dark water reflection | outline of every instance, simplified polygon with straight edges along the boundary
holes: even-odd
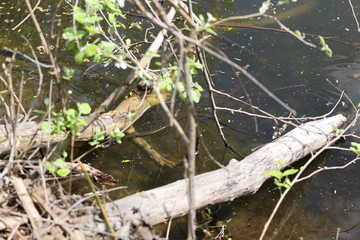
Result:
[[[259,30],[247,30],[232,28],[229,32],[219,28],[217,32],[227,38],[216,38],[213,43],[224,51],[228,56],[237,61],[282,99],[286,101],[290,106],[296,109],[299,115],[320,115],[328,112],[339,98],[339,92],[333,85],[346,92],[356,106],[360,100],[360,68],[359,50],[348,45],[330,41],[328,43],[334,52],[334,56],[330,58],[326,57],[324,53],[309,48],[286,34]],[[309,180],[294,187],[291,196],[284,202],[270,228],[267,239],[335,239],[337,229],[340,228],[340,239],[356,239],[360,237],[360,221],[359,214],[360,206],[359,183],[360,177],[358,164],[354,164],[345,170],[331,171],[321,173]],[[321,34],[325,36],[338,36],[341,41],[359,44],[359,36],[348,6],[345,1],[303,1],[285,7],[289,9],[301,5],[305,7],[311,3],[312,8],[302,12],[301,7],[297,8],[299,15],[293,11],[294,17],[282,19],[282,22],[293,30],[298,29],[303,32]],[[232,219],[228,224],[228,229],[233,235],[235,239],[257,239],[278,198],[278,194],[270,191],[273,186],[270,182],[264,185],[256,195],[237,199],[229,205],[222,206],[224,212],[223,219]],[[247,89],[251,94],[253,102],[261,106],[268,111],[282,115],[285,111],[245,79],[241,79],[245,84]],[[229,76],[229,71],[224,70],[222,63],[214,61],[213,66],[217,74],[216,86],[220,89],[231,91],[239,88],[239,78]],[[354,158],[354,154],[334,151],[325,153],[313,166],[313,170],[322,165],[333,166],[343,165]],[[273,123],[260,120],[260,139],[266,139]],[[353,113],[349,102],[345,101],[345,105],[337,108],[336,112],[342,112],[351,117]],[[235,114],[232,118],[228,115],[233,122],[244,121],[243,117]],[[276,27],[276,24],[266,23],[266,27]],[[345,146],[356,139],[346,139]],[[235,95],[242,96],[242,91],[234,91]],[[236,6],[243,7],[242,2],[238,1]],[[358,124],[353,130],[359,134]],[[217,214],[222,216],[221,209]],[[232,7],[233,11],[238,8]],[[235,16],[238,12],[233,12]]]
[[[346,92],[356,105],[360,102],[360,50],[347,45],[331,41],[327,41],[334,54],[332,58],[327,57],[324,53],[307,47],[287,34],[274,31],[232,28],[217,28],[220,37],[212,39],[210,43],[223,51],[232,59],[244,67],[273,92],[297,111],[299,115],[313,116],[327,113],[338,99],[340,93],[333,85]],[[334,239],[338,228],[340,228],[340,239],[360,239],[360,211],[359,164],[354,164],[344,170],[323,172],[310,179],[295,186],[291,194],[284,203],[270,228],[268,239]],[[180,143],[178,134],[172,128],[146,138],[155,149],[165,156],[179,163],[176,169],[161,168],[140,150],[126,140],[123,144],[97,150],[86,159],[94,166],[116,177],[121,184],[129,186],[127,190],[112,194],[112,198],[119,198],[135,192],[163,185],[183,178],[182,159],[184,155],[184,146]],[[276,11],[281,21],[291,29],[305,32],[338,37],[340,41],[360,44],[359,37],[347,1],[323,0],[306,0],[279,7]],[[229,220],[228,229],[235,239],[257,239],[278,198],[278,193],[270,190],[274,185],[268,181],[255,195],[237,199],[229,204],[222,204],[216,212],[219,220]],[[67,84],[67,89],[73,91],[71,100],[98,105],[127,74],[114,69],[103,69],[99,66],[83,65],[78,67],[73,82]],[[253,84],[220,61],[209,57],[208,61],[214,80],[216,88],[227,92],[239,98],[244,96],[243,84],[253,103],[274,114],[287,115],[288,113]],[[221,121],[235,129],[224,128],[225,133],[232,146],[247,155],[253,147],[271,141],[273,121],[258,119],[260,132],[256,133],[253,118],[227,112],[220,112]],[[1,2],[0,19],[5,23],[1,27],[0,39],[2,45],[29,53],[29,49],[18,33],[9,30],[27,14],[16,9],[23,8],[22,2],[10,1]],[[198,107],[200,115],[199,122],[205,143],[214,157],[224,164],[236,156],[224,148],[213,121],[207,117],[211,112],[205,93]],[[194,11],[205,13],[210,11],[217,18],[250,13],[256,11],[262,1],[207,1],[206,5],[199,2]],[[140,132],[158,128],[167,124],[165,114],[158,108],[150,111],[135,125]],[[30,64],[18,62],[18,67],[14,69],[14,75],[20,77],[23,70],[29,79],[25,101],[25,106],[34,100],[36,84],[30,77],[37,78],[36,68]],[[313,164],[312,169],[325,165],[330,166],[343,165],[354,157],[351,153],[328,151]],[[200,149],[197,165],[198,173],[208,171],[216,168],[205,153],[204,149]],[[29,20],[22,28],[22,34],[28,38],[35,47],[41,44]],[[183,220],[179,220],[175,225],[171,239],[185,239]],[[250,21],[231,23],[233,24],[255,25],[278,28],[276,24],[268,20]],[[60,63],[73,66],[72,57],[61,47],[58,53]],[[46,33],[50,33],[51,14],[38,15]],[[351,117],[353,113],[349,103],[344,100],[346,105],[337,107],[336,113],[344,113]],[[217,103],[222,106],[241,107],[238,103],[234,103],[223,97],[217,97]],[[48,88],[49,76],[45,71],[44,90]],[[42,103],[43,96],[38,96],[37,108],[45,107]],[[53,1],[43,1],[42,8],[50,7]],[[342,145],[349,146],[354,139],[349,138]],[[68,17],[63,15],[62,25],[68,24]],[[8,16],[13,14],[17,17],[7,23]],[[354,1],[356,12],[359,12],[360,4]],[[111,73],[97,80],[107,70]],[[359,133],[358,125],[353,130]],[[309,38],[316,44],[317,39]]]

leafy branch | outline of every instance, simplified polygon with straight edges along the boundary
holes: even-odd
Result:
[[[277,189],[281,190],[282,187],[289,188],[292,186],[289,176],[296,174],[299,170],[294,168],[288,169],[282,172],[280,170],[284,165],[284,159],[281,159],[276,162],[278,170],[266,170],[263,172],[274,177],[274,182],[277,187]]]

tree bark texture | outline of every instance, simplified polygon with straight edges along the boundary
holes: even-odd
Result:
[[[284,161],[284,168],[322,147],[326,145],[332,138],[335,129],[341,126],[347,119],[342,115],[338,115],[328,118],[306,123],[292,130],[288,133],[261,148],[240,161],[233,158],[226,167],[213,171],[195,176],[195,204],[197,209],[205,206],[222,202],[231,201],[238,197],[255,193],[265,181],[272,176],[264,173],[264,170],[271,169],[277,169],[276,162],[283,157]],[[187,186],[187,180],[183,179],[161,187],[146,191],[141,192],[107,204],[105,206],[111,220],[116,226],[125,226],[130,222],[136,222],[143,221],[147,224],[153,225],[168,221],[171,218],[178,217],[184,215],[188,212]],[[126,227],[119,231],[126,231]]]

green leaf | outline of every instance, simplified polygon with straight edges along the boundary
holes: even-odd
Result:
[[[113,13],[109,13],[108,15],[108,19],[111,24],[112,24],[116,23],[116,15]]]
[[[45,166],[49,172],[55,173],[56,169],[56,168],[53,164],[49,162],[45,162],[44,166],[45,164]]]
[[[48,122],[41,122],[40,125],[40,129],[45,132],[49,134],[52,132],[52,128],[50,127],[53,125]]]
[[[125,42],[126,46],[130,46],[131,42],[131,38],[130,40],[129,38],[125,40]]]
[[[67,168],[63,168],[59,169],[57,172],[56,170],[56,174],[62,177],[64,177],[70,174],[70,170]]]
[[[283,187],[288,188],[292,186],[284,182],[277,182],[276,184],[279,188]]]
[[[205,23],[205,19],[203,15],[201,14],[199,14],[199,18],[202,23]]]
[[[96,34],[104,33],[102,32],[104,31],[100,28],[96,26],[92,25],[86,25],[85,28],[88,32],[89,35],[92,36]]]
[[[284,166],[284,162],[285,160],[286,159],[282,158],[277,161],[276,162],[277,167],[280,169]]]
[[[355,142],[351,142],[351,145],[350,150],[354,152],[355,154],[360,155],[360,144]]]
[[[50,102],[49,98],[45,98],[44,100],[44,104],[47,106],[48,106]]]
[[[76,111],[77,110],[75,110],[71,108],[66,111],[66,115],[68,119],[76,119],[78,115]]]
[[[194,88],[198,89],[201,93],[203,91],[205,90],[201,87],[202,86],[197,83],[199,82],[195,82],[194,84]]]
[[[217,33],[212,29],[210,28],[204,29],[207,30],[205,31],[215,36],[217,36]]]
[[[320,44],[323,46],[327,45],[326,44],[326,43],[323,37],[322,36],[318,36],[319,40],[320,40]]]
[[[297,36],[302,38],[302,34],[299,30],[295,30],[294,32]]]
[[[39,114],[45,114],[46,112],[42,110],[37,110],[37,109],[33,111],[34,113]]]
[[[290,178],[286,178],[284,182],[283,183],[285,188],[290,188],[292,185],[290,180],[288,179]]]
[[[199,103],[201,95],[200,91],[198,89],[194,89],[194,87],[191,91],[191,95],[192,99],[195,103]]]
[[[100,44],[103,50],[103,56],[106,57],[110,56],[112,53],[116,46],[113,42],[110,42],[102,41]]]
[[[78,109],[81,114],[89,114],[91,112],[91,108],[89,104],[87,103],[77,103]]]
[[[203,65],[201,64],[199,60],[195,62],[194,61],[194,66],[199,69],[203,69]]]
[[[298,172],[300,170],[296,169],[289,169],[283,172],[283,176],[287,176],[292,175]]]
[[[275,170],[265,170],[264,173],[272,176],[276,178],[277,179],[281,179],[283,177],[282,172]]]
[[[78,119],[76,123],[77,126],[86,126],[87,124],[87,122],[83,119]]]
[[[77,51],[78,48],[76,42],[70,42],[67,49],[70,51]]]
[[[327,56],[332,57],[333,53],[331,49],[327,47],[327,48],[324,49],[325,52]]]
[[[184,92],[185,90],[184,84],[182,82],[178,82],[176,85],[177,90],[180,92]]]
[[[86,12],[82,9],[79,7],[74,7],[73,11],[74,9],[75,20],[80,23],[83,24],[84,24],[86,17]]]
[[[101,60],[102,59],[101,54],[97,53],[93,58],[94,65],[95,64],[99,64]]]
[[[89,142],[90,147],[91,146],[94,146],[98,144],[99,144],[99,140],[98,142],[95,138],[95,140]]]
[[[84,60],[85,58],[85,54],[83,50],[81,48],[75,55],[75,59],[77,64],[81,64]]]
[[[207,12],[207,19],[208,17],[207,21],[209,22],[213,22],[217,20],[211,13]]]
[[[55,166],[62,168],[60,167],[64,167],[66,162],[65,161],[63,158],[57,158],[59,159],[55,160],[54,165],[57,165]]]
[[[61,77],[66,80],[71,80],[71,79],[73,76],[75,72],[75,69],[67,67],[68,66],[63,66],[63,71],[64,75]]]
[[[103,18],[99,16],[92,16],[90,17],[86,17],[84,23],[85,24],[93,24],[102,20],[103,20]]]
[[[75,35],[75,33],[73,28],[71,27],[69,27],[65,29],[62,35],[63,39],[64,39],[70,42],[75,40],[77,39],[81,39],[85,34],[85,32],[81,30],[77,31]]]
[[[98,46],[93,44],[89,44],[85,46],[83,50],[84,50],[85,54],[85,56],[89,57],[93,56],[97,53],[98,49]]]
[[[122,139],[125,135],[124,133],[119,130],[119,128],[115,128],[113,132],[110,132],[110,136],[114,138],[115,138],[116,142],[120,144],[121,144],[121,137]]]

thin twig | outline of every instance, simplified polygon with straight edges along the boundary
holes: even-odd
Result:
[[[209,70],[206,64],[205,59],[201,50],[197,48],[197,51],[199,58],[200,61],[204,67],[204,72],[203,70],[204,75],[209,91],[209,96],[212,107],[212,112],[215,122],[217,126],[217,129],[223,142],[224,142],[225,147],[229,148],[231,151],[240,157],[243,158],[244,156],[233,148],[232,147],[228,142],[222,129],[217,113],[217,107],[216,102],[214,96],[214,90]]]
[[[91,179],[84,166],[80,161],[80,165],[82,170],[89,185],[91,189],[95,195],[95,198],[98,205],[103,216],[105,222],[111,233],[111,234],[115,235],[115,232],[112,226],[108,217],[108,215],[99,197],[96,193],[96,190],[94,184]]]
[[[39,0],[34,7],[35,8],[33,8],[29,11],[32,13],[30,13],[22,20],[14,27],[10,30],[14,30],[13,31],[15,30],[27,20],[31,15],[32,14],[33,14],[41,2],[41,0]]]
[[[34,231],[34,233],[37,239],[41,239],[38,231],[39,226],[41,228],[43,224],[41,220],[42,219],[33,202],[22,179],[14,176],[11,177],[14,188],[15,188],[22,205],[30,220]]]
[[[29,0],[24,0],[30,12],[31,17],[35,26],[35,28],[41,40],[41,42],[45,49],[45,52],[48,54],[50,62],[52,66],[52,70],[51,73],[54,77],[59,91],[59,95],[61,103],[61,107],[64,113],[65,111],[65,105],[64,92],[61,83],[60,72],[59,68],[56,63],[55,59],[47,42],[41,28],[39,23],[35,15],[31,10],[32,10],[31,4],[30,4]]]
[[[351,1],[352,0],[348,0],[352,13],[353,16],[357,26],[357,30],[360,34],[360,25],[355,12],[354,7]]]
[[[357,158],[356,158],[349,162],[344,165],[340,166],[336,166],[330,167],[325,166],[319,169],[304,177],[300,178],[295,183],[303,181],[309,178],[310,178],[320,172],[330,170],[335,170],[344,169],[348,167],[350,165],[354,163],[360,159],[358,156]],[[330,147],[329,149],[331,149]]]
[[[226,18],[216,22],[215,24],[219,24],[230,21],[238,20],[242,20],[252,18],[263,16],[268,9],[269,9],[270,5],[270,0],[267,0],[265,3],[264,1],[262,7],[261,12],[259,8],[259,12],[246,15],[240,16],[234,16]]]

